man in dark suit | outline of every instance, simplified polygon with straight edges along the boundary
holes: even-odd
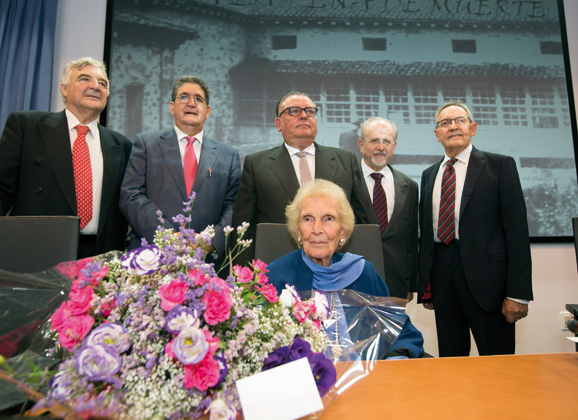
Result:
[[[140,247],[142,237],[151,244],[158,224],[157,211],[161,210],[165,227],[178,229],[180,224],[171,219],[178,214],[184,214],[184,204],[194,191],[196,196],[192,206],[190,228],[199,233],[210,225],[214,225],[215,235],[209,248],[209,257],[207,261],[214,262],[223,256],[225,247],[223,227],[231,225],[234,204],[239,183],[240,171],[240,160],[237,150],[228,145],[205,136],[203,131],[204,123],[211,113],[209,88],[202,79],[192,76],[183,76],[174,83],[169,109],[174,118],[175,127],[168,131],[153,131],[142,133],[136,136],[130,159],[122,185],[120,207],[133,230],[129,249]]]
[[[286,223],[285,208],[293,199],[302,182],[318,178],[329,180],[343,188],[354,210],[357,223],[370,223],[366,210],[370,204],[367,196],[363,194],[362,183],[355,154],[336,148],[321,146],[314,142],[317,132],[316,105],[306,93],[290,92],[277,103],[275,125],[285,140],[282,145],[246,156],[240,183],[233,220],[233,226],[239,226],[243,222],[249,222],[250,226],[243,239],[255,239],[256,224],[261,223]],[[236,262],[242,264],[249,262],[254,258],[254,246],[252,245],[240,255]]]
[[[412,301],[417,285],[418,238],[418,184],[408,176],[396,170],[389,164],[397,144],[398,129],[394,122],[378,117],[371,117],[361,124],[361,137],[358,142],[362,158],[360,167],[364,190],[373,204],[368,213],[373,224],[380,224],[382,235],[382,242],[384,261],[385,280],[391,295]]]
[[[527,315],[529,302],[532,298],[530,245],[525,202],[515,162],[511,157],[480,151],[471,145],[471,138],[475,135],[477,126],[468,107],[460,102],[448,102],[436,112],[435,136],[444,147],[446,157],[423,172],[421,183],[419,277],[418,298],[426,308],[435,310],[439,352],[440,356],[468,356],[470,351],[470,328],[480,355],[511,354],[515,352],[515,322]]]
[[[56,113],[34,111],[14,112],[8,118],[0,142],[0,215],[4,216],[10,211],[10,216],[45,215],[72,215],[81,217],[81,233],[78,257],[82,258],[116,249],[124,250],[127,231],[127,224],[118,207],[119,192],[131,146],[130,141],[120,134],[98,124],[98,118],[106,104],[109,91],[109,84],[104,64],[91,58],[83,58],[66,64],[60,79],[60,87],[66,110]],[[78,159],[84,164],[73,164],[73,157]],[[87,181],[80,185],[77,181],[81,178]]]

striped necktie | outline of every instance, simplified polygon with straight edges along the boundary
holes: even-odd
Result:
[[[457,160],[455,159],[451,159],[447,161],[447,165],[443,173],[438,224],[438,237],[442,243],[449,245],[451,241],[455,238],[455,188],[456,178],[454,165]]]
[[[370,175],[375,181],[373,193],[373,206],[378,222],[380,226],[381,233],[383,234],[388,224],[388,212],[387,199],[381,181],[384,175],[380,173],[373,173]]]

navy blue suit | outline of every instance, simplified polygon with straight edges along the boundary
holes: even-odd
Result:
[[[120,207],[133,230],[130,249],[138,247],[143,236],[151,244],[158,225],[156,211],[162,210],[165,227],[178,229],[179,225],[172,221],[172,217],[183,213],[183,202],[187,201],[182,160],[175,129],[168,131],[153,131],[137,134],[121,188]],[[193,187],[196,197],[192,207],[190,228],[199,233],[211,224],[215,226],[215,234],[212,243],[221,257],[225,250],[223,227],[231,225],[234,205],[238,189],[240,173],[240,162],[238,151],[229,145],[203,136],[200,159]]]

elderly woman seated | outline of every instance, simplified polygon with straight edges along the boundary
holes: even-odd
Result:
[[[354,214],[343,190],[335,184],[325,180],[317,179],[303,185],[299,190],[294,200],[286,209],[288,229],[302,250],[295,251],[270,263],[268,277],[280,294],[287,284],[294,287],[298,291],[318,290],[328,292],[344,289],[348,289],[376,296],[389,296],[388,288],[371,263],[364,260],[362,256],[347,253],[343,254],[336,252],[338,248],[344,245],[354,229]],[[403,313],[403,328],[385,358],[406,358],[420,357],[423,353],[423,336],[411,323],[408,317]]]

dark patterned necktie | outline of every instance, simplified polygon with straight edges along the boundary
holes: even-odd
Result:
[[[378,173],[373,173],[370,175],[375,181],[373,193],[373,206],[378,222],[380,226],[381,233],[383,234],[388,224],[388,211],[386,195],[381,182],[384,174]]]
[[[437,235],[441,242],[447,245],[455,238],[455,188],[456,178],[454,165],[457,160],[455,159],[451,159],[447,161],[447,165],[443,173],[441,191],[440,204]]]

